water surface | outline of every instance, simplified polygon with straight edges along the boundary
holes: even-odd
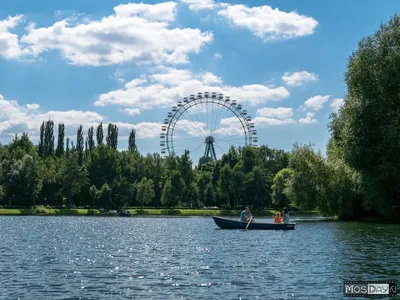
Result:
[[[206,299],[343,299],[343,280],[375,280],[400,279],[400,226],[368,223],[316,222],[299,222],[294,231],[263,231],[219,230],[211,218],[113,218],[91,217],[48,217],[26,216],[11,217],[3,216],[0,220],[0,299]]]

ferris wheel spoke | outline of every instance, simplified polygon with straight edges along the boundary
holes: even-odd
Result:
[[[228,108],[223,104],[219,104],[219,107],[220,109],[217,114],[215,120],[215,126],[213,130],[213,134],[215,132],[217,128],[220,124],[220,120],[219,118],[220,114],[227,110],[231,110]]]
[[[231,146],[238,148],[252,143],[252,132],[247,122],[239,109],[233,106],[230,102],[226,102],[225,98],[207,97],[205,93],[204,96],[198,95],[188,101],[178,102],[178,109],[176,114],[169,115],[170,119],[167,129],[163,128],[166,133],[161,134],[161,146],[167,148],[162,148],[162,153],[174,153],[180,156],[184,150],[189,150],[193,157],[209,156],[213,159],[213,154],[203,152],[209,147],[212,147],[219,159]]]

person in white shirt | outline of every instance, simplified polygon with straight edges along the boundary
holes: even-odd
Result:
[[[288,213],[288,209],[286,208],[287,207],[283,208],[283,214],[282,212],[283,218],[283,222],[284,224],[288,224],[290,222],[290,218]]]

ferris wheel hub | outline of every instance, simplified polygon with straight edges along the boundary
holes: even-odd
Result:
[[[207,136],[205,140],[206,145],[207,144],[211,144],[215,142],[215,141],[214,137],[210,136]]]

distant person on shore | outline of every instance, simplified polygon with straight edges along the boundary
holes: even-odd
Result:
[[[280,213],[278,212],[275,213],[274,223],[277,224],[281,223],[282,221],[281,216],[280,218]]]
[[[283,222],[284,224],[288,224],[290,221],[290,217],[288,211],[288,210],[285,206],[283,209]]]
[[[252,218],[253,217],[249,208],[250,207],[245,207],[245,210],[243,210],[240,216],[240,221],[243,222],[248,222],[250,218]]]

